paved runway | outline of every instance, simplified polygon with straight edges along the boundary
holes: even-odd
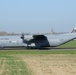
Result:
[[[16,48],[4,48],[0,49],[1,50],[76,50],[76,48],[55,48],[57,47],[50,48],[52,47],[47,48],[37,49],[28,49],[24,47],[20,47]]]

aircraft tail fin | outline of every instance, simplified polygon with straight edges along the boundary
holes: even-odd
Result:
[[[76,27],[74,27],[71,33],[76,33]]]

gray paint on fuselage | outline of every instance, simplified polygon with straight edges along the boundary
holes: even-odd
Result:
[[[23,43],[21,38],[19,37],[21,36],[0,36],[0,47],[9,47],[20,46],[24,46],[26,44]]]
[[[76,38],[76,33],[67,33],[67,34],[53,35],[43,35],[47,38],[43,40],[44,39],[39,40],[41,39],[34,41],[36,42],[32,42],[29,40],[34,39],[32,35],[25,36],[24,38],[25,42],[24,43],[28,44],[26,41],[30,42],[28,43],[30,44],[35,43],[35,45],[39,47],[42,46],[40,47],[45,46],[45,47],[49,46],[47,47],[51,46],[49,47],[58,46],[72,40]],[[37,34],[37,36],[38,36],[38,35]],[[40,35],[39,34],[39,36],[40,36]],[[32,45],[31,44],[31,46],[32,46]]]
[[[69,34],[64,34],[51,36],[47,36],[48,38],[48,40],[50,44],[50,46],[58,46],[72,40],[75,38],[76,38],[76,33],[67,33]]]
[[[67,34],[60,34],[60,35],[40,35],[38,36],[38,35],[35,35],[35,39],[33,35],[26,35],[26,36],[24,36],[24,39],[21,39],[21,36],[0,36],[0,47],[14,47],[15,46],[15,47],[18,46],[19,48],[20,46],[22,47],[23,46],[27,47],[27,46],[34,47],[35,48],[36,47],[36,48],[40,48],[40,47],[54,47],[54,46],[58,46],[76,38],[76,33],[67,33]],[[38,37],[37,39],[36,36]],[[42,37],[44,37],[42,38]],[[39,39],[38,38],[39,38]]]

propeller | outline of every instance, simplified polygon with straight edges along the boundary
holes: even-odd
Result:
[[[21,37],[21,39],[25,40],[24,39],[24,34],[22,34]]]

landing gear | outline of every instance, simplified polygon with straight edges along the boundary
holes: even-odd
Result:
[[[41,49],[41,47],[35,47],[27,46],[26,49]]]

